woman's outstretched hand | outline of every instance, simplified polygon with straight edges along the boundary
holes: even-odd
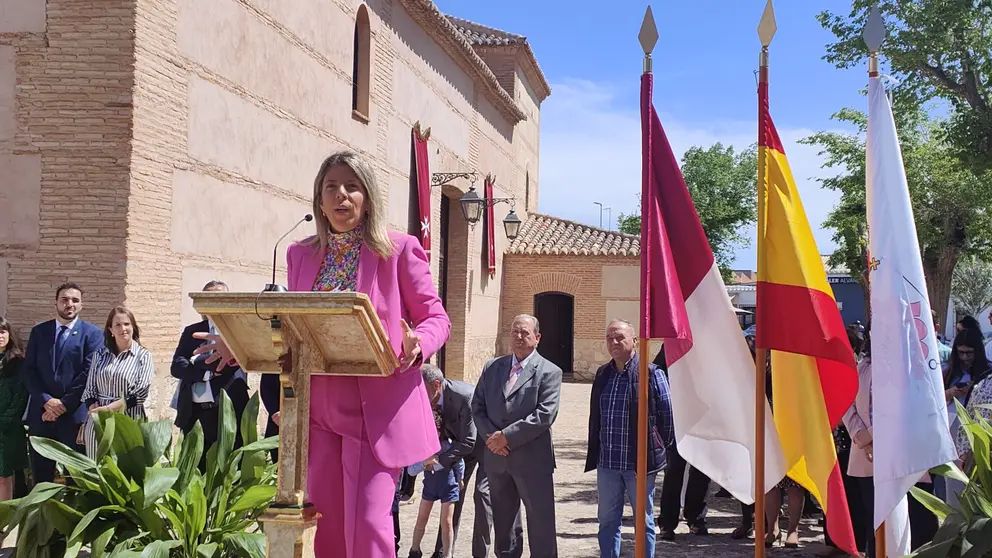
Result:
[[[403,336],[402,343],[402,351],[400,359],[400,371],[408,370],[421,356],[420,338],[405,320],[401,320],[401,324]]]
[[[205,364],[212,364],[217,362],[216,372],[221,372],[225,367],[237,365],[234,357],[228,346],[223,341],[220,335],[207,332],[198,332],[193,334],[193,338],[207,341],[194,350],[193,355],[207,354],[210,353],[206,359]]]

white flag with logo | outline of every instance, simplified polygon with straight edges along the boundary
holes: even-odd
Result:
[[[950,436],[939,356],[911,202],[895,124],[886,94],[879,77],[871,77],[869,85],[869,112],[867,138],[867,216],[869,228],[869,262],[871,294],[871,320],[872,408],[875,500],[874,505],[874,524],[876,528],[894,512],[904,514],[907,493],[930,468],[955,460],[957,455]]]

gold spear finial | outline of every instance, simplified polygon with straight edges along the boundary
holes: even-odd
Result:
[[[877,4],[873,4],[867,22],[863,30],[863,38],[870,54],[869,63],[869,74],[872,76],[878,76],[878,53],[884,41],[886,33],[884,21],[881,15]]]
[[[768,48],[774,36],[777,29],[772,0],[767,0],[757,31],[762,45],[762,49],[759,58],[759,69],[767,69],[768,65]],[[760,75],[758,81],[763,81]]]
[[[639,41],[645,54],[644,61],[644,72],[648,73],[652,71],[652,60],[651,56],[652,52],[655,47],[659,37],[656,25],[650,4],[646,10],[638,36]]]
[[[777,30],[777,26],[773,7],[772,0],[767,0],[766,5],[764,10],[757,30],[763,49],[767,49],[771,42]]]

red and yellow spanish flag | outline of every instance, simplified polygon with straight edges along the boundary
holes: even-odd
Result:
[[[761,82],[759,88],[758,275],[756,321],[756,345],[771,352],[773,399],[772,408],[789,476],[808,490],[817,499],[825,513],[827,528],[835,545],[853,555],[858,555],[832,432],[854,400],[858,390],[858,376],[852,350],[780,140],[769,114],[767,82]]]

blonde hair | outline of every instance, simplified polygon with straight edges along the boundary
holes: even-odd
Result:
[[[381,206],[381,196],[372,166],[355,152],[349,151],[340,151],[328,156],[322,163],[315,178],[312,203],[316,224],[316,236],[305,243],[325,250],[328,245],[328,232],[330,228],[330,222],[320,208],[324,177],[330,168],[343,164],[352,170],[365,190],[365,215],[361,225],[364,245],[384,260],[394,254],[395,246],[387,232],[384,210]]]

